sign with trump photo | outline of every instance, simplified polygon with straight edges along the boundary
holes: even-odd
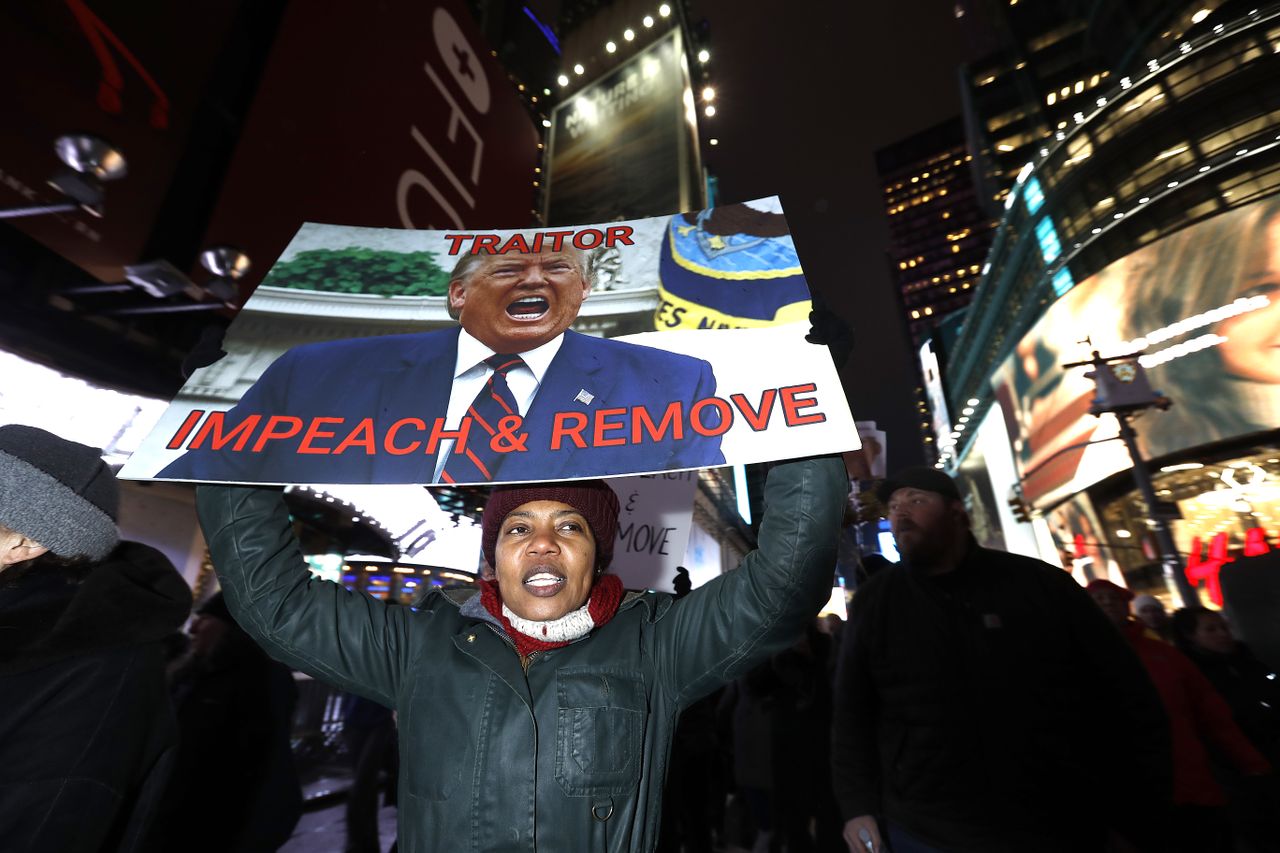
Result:
[[[780,204],[772,198],[673,216],[589,226],[494,232],[396,230],[305,224],[230,326],[219,359],[193,373],[156,427],[120,473],[127,478],[272,484],[345,483],[469,484],[552,480],[684,470],[844,451],[859,446],[851,414],[827,348],[807,342],[809,295]]]

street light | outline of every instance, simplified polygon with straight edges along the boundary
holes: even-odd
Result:
[[[47,183],[63,197],[59,201],[43,204],[28,205],[0,210],[0,220],[47,214],[71,212],[80,208],[96,217],[102,217],[103,183],[123,178],[127,172],[127,164],[122,153],[101,138],[86,134],[74,134],[57,137],[54,144],[55,154],[63,164]]]
[[[203,284],[197,284],[171,263],[163,258],[125,266],[124,272],[129,285],[102,285],[68,289],[64,294],[81,294],[127,290],[131,287],[141,290],[156,299],[166,299],[182,294],[194,301],[189,303],[126,307],[106,310],[100,313],[116,316],[177,313],[218,309],[224,306],[234,306],[238,292],[237,284],[251,269],[251,261],[244,252],[229,246],[215,246],[201,252],[199,258],[201,265],[212,276]]]
[[[74,134],[57,137],[54,144],[55,153],[64,164],[78,173],[91,175],[100,181],[111,181],[124,177],[127,173],[127,165],[122,153],[100,138],[85,134]]]
[[[1198,594],[1186,575],[1170,524],[1173,518],[1180,517],[1176,504],[1168,505],[1158,500],[1146,460],[1141,454],[1131,420],[1140,413],[1151,408],[1167,409],[1172,404],[1170,400],[1152,389],[1143,366],[1138,358],[1143,352],[1104,357],[1094,348],[1091,359],[1062,365],[1067,369],[1085,366],[1092,367],[1083,375],[1095,381],[1097,391],[1089,411],[1095,416],[1110,412],[1119,424],[1119,438],[1126,444],[1132,463],[1132,475],[1146,506],[1148,522],[1154,532],[1165,578],[1173,583],[1185,607],[1199,604]],[[1087,337],[1082,343],[1093,344]]]

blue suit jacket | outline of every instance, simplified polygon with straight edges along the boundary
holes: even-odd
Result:
[[[382,451],[382,437],[390,424],[405,418],[419,418],[429,426],[447,411],[455,366],[458,328],[422,333],[324,342],[295,347],[273,362],[225,418],[228,430],[250,414],[295,416],[307,423],[315,417],[345,417],[345,424],[326,427],[339,435],[316,445],[334,447],[361,418],[374,418],[378,453],[351,447],[338,456],[297,454],[304,431],[292,439],[269,441],[262,451],[240,450],[203,448],[187,452],[156,475],[162,478],[265,483],[432,483],[437,456],[422,451],[400,456]],[[566,331],[562,346],[546,372],[520,429],[529,435],[527,451],[506,454],[495,473],[495,481],[519,481],[600,476],[725,464],[718,437],[702,436],[687,429],[679,441],[668,431],[660,441],[601,447],[591,447],[591,422],[581,434],[589,445],[582,449],[567,441],[557,452],[548,450],[553,421],[557,412],[582,412],[590,419],[599,409],[646,407],[656,425],[669,403],[682,402],[685,421],[693,402],[715,395],[716,385],[711,366],[707,361],[649,347]],[[427,434],[404,432],[396,441],[402,446]],[[609,433],[610,438],[631,435],[627,429]],[[583,390],[590,394],[590,403],[579,399]],[[629,422],[626,416],[609,420]]]

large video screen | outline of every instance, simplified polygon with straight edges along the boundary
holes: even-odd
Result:
[[[1026,498],[1041,505],[1053,503],[1131,465],[1113,417],[1088,414],[1095,388],[1084,368],[1063,369],[1063,364],[1087,359],[1094,347],[1106,355],[1141,351],[1153,387],[1174,401],[1169,411],[1150,411],[1134,422],[1144,456],[1155,459],[1212,441],[1274,429],[1280,426],[1280,197],[1271,197],[1186,228],[1120,259],[1084,281],[1053,303],[991,379],[1005,416]]]

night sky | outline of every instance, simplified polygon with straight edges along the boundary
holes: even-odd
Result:
[[[856,418],[876,421],[888,433],[889,468],[920,463],[919,425],[913,412],[914,360],[884,254],[888,235],[874,164],[874,151],[959,113],[958,66],[983,50],[972,13],[957,20],[954,3],[941,0],[846,0],[842,2],[695,0],[691,19],[708,19],[718,115],[703,120],[721,142],[703,149],[706,164],[719,177],[723,203],[780,194],[809,282],[855,330],[855,352],[841,373]]]

